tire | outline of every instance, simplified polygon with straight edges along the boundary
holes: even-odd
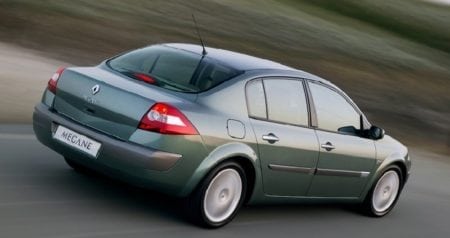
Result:
[[[363,211],[368,215],[374,217],[381,217],[386,215],[392,210],[396,203],[402,190],[403,184],[403,178],[402,173],[399,167],[395,165],[391,165],[381,174],[373,185],[371,189],[365,199],[363,206]]]
[[[232,162],[225,162],[213,169],[203,180],[194,191],[188,199],[188,201],[186,213],[191,221],[198,225],[209,228],[217,228],[225,225],[233,219],[242,205],[246,195],[247,187],[247,178],[244,169],[238,163]]]

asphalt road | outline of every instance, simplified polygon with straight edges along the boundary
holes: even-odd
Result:
[[[269,237],[409,237],[448,237],[450,233],[450,158],[416,150],[412,150],[413,166],[412,175],[395,209],[387,216],[381,219],[365,217],[347,205],[332,204],[312,205],[285,205],[245,207],[231,224],[217,230],[209,230],[196,227],[188,223],[183,219],[178,200],[155,193],[130,186],[99,176],[79,174],[69,168],[60,156],[40,144],[34,137],[30,126],[10,125],[12,126],[0,126],[0,237],[10,238],[17,237],[109,237]]]

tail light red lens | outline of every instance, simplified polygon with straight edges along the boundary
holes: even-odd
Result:
[[[150,109],[143,117],[139,125],[139,128],[145,130],[157,132],[163,134],[190,135],[195,135],[199,133],[196,129],[183,113],[182,113],[176,108],[170,105],[163,103],[155,103]]]
[[[48,82],[48,87],[47,85],[48,90],[54,93],[56,93],[57,83],[59,79],[65,68],[64,67],[60,67],[53,75]]]
[[[155,84],[156,81],[150,76],[145,74],[139,73],[134,73],[134,76],[139,79],[147,83],[154,84]]]

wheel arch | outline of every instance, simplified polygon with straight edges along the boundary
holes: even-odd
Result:
[[[363,202],[376,181],[380,177],[382,173],[384,173],[389,166],[394,165],[395,165],[400,168],[401,175],[402,177],[402,181],[401,188],[404,188],[403,187],[406,182],[408,174],[408,171],[405,159],[400,156],[390,156],[392,157],[388,157],[382,161],[378,160],[378,166],[374,172],[370,180],[367,184],[366,187],[360,197],[360,201]]]
[[[222,163],[229,161],[233,161],[241,165],[246,173],[248,186],[247,188],[246,203],[251,197],[255,188],[261,179],[260,176],[259,161],[256,152],[249,146],[242,143],[232,142],[217,147],[203,160],[189,179],[181,192],[180,196],[183,197],[189,196],[202,180],[207,176],[209,172]]]
[[[247,181],[247,187],[246,196],[244,199],[244,204],[248,202],[249,201],[254,190],[256,178],[256,169],[258,168],[255,168],[253,163],[248,159],[243,157],[233,157],[226,159],[220,163],[226,163],[224,162],[232,161],[237,163],[242,166],[245,172]]]

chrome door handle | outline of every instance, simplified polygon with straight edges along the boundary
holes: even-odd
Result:
[[[327,151],[331,151],[331,150],[335,149],[335,147],[332,143],[328,142],[325,142],[327,143],[321,145],[321,147]]]
[[[262,139],[269,142],[271,144],[275,143],[275,142],[279,141],[279,138],[272,133],[268,133],[270,134],[264,135],[263,134]]]

